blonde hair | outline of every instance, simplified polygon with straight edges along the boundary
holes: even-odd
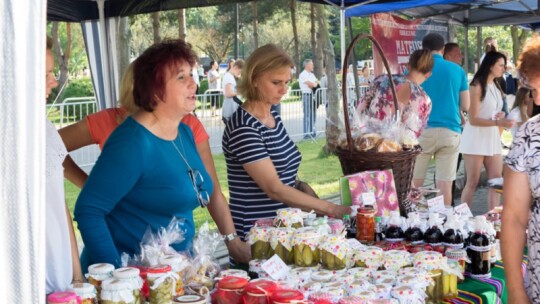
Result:
[[[536,77],[540,77],[540,37],[537,35],[533,35],[533,37],[528,40],[523,49],[523,51],[519,56],[517,69],[520,75],[521,76],[529,80]]]
[[[135,112],[140,108],[135,105],[133,93],[134,81],[134,75],[133,71],[134,64],[130,63],[127,67],[122,78],[120,85],[120,91],[119,102],[122,108],[123,108],[130,114]]]
[[[267,44],[254,51],[248,58],[242,71],[242,75],[238,85],[237,86],[237,90],[241,95],[245,97],[246,101],[255,101],[262,100],[262,94],[254,84],[254,83],[263,73],[276,70],[285,67],[291,68],[294,64],[292,59],[284,50],[273,44]]]
[[[414,51],[411,55],[409,59],[409,65],[411,70],[415,70],[423,74],[429,73],[433,69],[434,63],[433,55],[431,54],[431,50],[427,49],[421,49]]]

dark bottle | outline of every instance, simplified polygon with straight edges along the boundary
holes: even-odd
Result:
[[[462,249],[464,245],[464,239],[460,229],[461,229],[462,225],[459,220],[453,213],[447,216],[447,221],[444,226],[446,230],[443,235],[443,242],[445,246],[454,249]]]
[[[422,232],[420,228],[416,227],[409,227],[405,232],[405,239],[413,244],[416,244],[423,243],[424,234]]]
[[[375,218],[375,242],[379,242],[384,240],[385,238],[385,236],[383,230],[381,219],[382,218],[378,216],[376,217]]]
[[[347,234],[346,233],[346,238],[356,238],[356,225],[355,221],[351,221],[350,215],[347,214],[343,216],[343,221]]]
[[[424,234],[424,238],[426,243],[433,245],[441,245],[443,240],[443,234],[441,230],[436,226],[431,226],[433,227],[428,228]]]
[[[389,242],[398,242],[403,241],[405,237],[404,232],[401,227],[401,218],[398,212],[392,211],[390,217],[388,224],[388,227],[385,232],[386,241]]]
[[[485,222],[485,217],[483,221],[482,218],[483,216],[477,216],[475,222],[475,233],[471,237],[469,246],[467,250],[467,253],[471,262],[470,265],[471,277],[475,278],[479,278],[483,279],[491,277],[491,265],[490,261],[491,253],[490,255],[491,247],[489,239],[486,231]]]

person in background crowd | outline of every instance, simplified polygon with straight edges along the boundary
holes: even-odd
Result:
[[[417,50],[411,54],[408,65],[408,72],[406,76],[400,75],[393,75],[393,80],[396,86],[396,91],[399,109],[401,112],[401,121],[406,128],[414,133],[415,138],[419,137],[426,126],[429,115],[431,111],[431,99],[420,85],[430,77],[434,62],[433,57],[430,50],[422,49],[424,50]],[[395,112],[390,83],[388,75],[384,74],[379,76],[373,81],[373,85],[361,100],[358,106],[358,112],[362,112],[366,111],[369,116],[382,120],[389,116],[392,116]]]
[[[165,40],[150,47],[134,61],[133,73],[134,77],[133,90],[134,102],[139,108],[133,115],[129,116],[110,135],[77,200],[75,208],[75,217],[85,245],[81,258],[85,266],[95,263],[109,263],[119,267],[121,253],[140,254],[140,243],[148,227],[155,233],[162,227],[167,227],[173,217],[183,220],[184,241],[171,246],[178,251],[190,251],[195,231],[193,209],[208,205],[213,188],[213,183],[198,153],[191,128],[181,122],[185,116],[190,114],[196,106],[196,83],[190,75],[197,58],[190,45],[181,40]]]
[[[241,59],[234,61],[232,68],[223,76],[222,85],[224,97],[223,105],[222,110],[222,118],[225,123],[230,117],[238,108],[241,104],[241,100],[237,97],[236,82],[236,78],[240,77],[244,63],[245,62]]]
[[[230,58],[232,59],[229,59],[228,64],[228,68],[227,66],[226,72],[229,72],[233,67],[235,63],[235,59],[234,58]]]
[[[198,62],[196,62],[192,69],[192,73],[191,75],[193,79],[196,84],[197,88],[196,90],[196,94],[199,94],[199,88],[200,84],[199,71],[198,73],[199,67],[198,69],[199,65]]]
[[[324,214],[340,219],[351,212],[350,207],[338,205],[310,196],[294,188],[297,173],[301,160],[301,155],[296,146],[287,133],[280,116],[276,112],[271,110],[272,105],[278,104],[287,92],[291,76],[290,69],[294,62],[280,47],[270,44],[261,47],[254,51],[247,60],[237,89],[246,100],[227,122],[223,136],[223,149],[226,162],[229,182],[230,206],[237,232],[244,239],[256,220],[276,217],[276,210],[287,206],[300,208],[306,211],[313,210],[320,214]]]
[[[515,100],[512,108],[507,118],[515,121],[515,125],[511,128],[511,132],[513,139],[515,136],[517,131],[521,125],[529,119],[528,112],[528,106],[533,103],[533,99],[531,95],[531,91],[524,87],[520,87],[517,92]]]
[[[217,62],[213,60],[212,60],[210,64],[210,69],[208,72],[208,79],[209,89],[212,90],[217,90],[219,89],[220,79],[221,78],[218,71],[217,70],[219,66]],[[211,92],[210,103],[211,101],[211,114],[213,118],[215,116],[216,108],[217,104],[219,100],[219,96],[216,95],[216,92]]]
[[[368,66],[364,66],[362,69],[362,72],[359,78],[359,85],[362,86],[369,86],[373,80],[375,78],[371,74],[370,68]]]
[[[432,101],[432,110],[428,120],[427,127],[418,139],[423,152],[417,157],[414,169],[413,184],[417,187],[423,186],[429,164],[432,158],[435,158],[436,170],[436,186],[444,196],[445,205],[449,207],[452,203],[452,183],[455,179],[461,133],[461,122],[460,111],[468,111],[469,105],[469,96],[467,76],[464,71],[459,65],[443,59],[442,55],[445,43],[444,39],[440,34],[432,33],[424,37],[422,43],[423,48],[431,50],[434,60],[434,66],[432,70],[432,75],[421,85]]]
[[[469,111],[469,119],[463,130],[462,139],[460,149],[465,163],[466,183],[461,196],[461,202],[472,205],[472,199],[480,178],[482,166],[485,167],[488,179],[500,178],[502,174],[502,151],[499,127],[512,128],[514,121],[506,118],[503,109],[503,93],[495,79],[501,77],[505,70],[506,58],[501,52],[488,52],[485,57],[479,69],[474,76],[470,86],[471,103]],[[499,205],[501,196],[492,187],[488,191],[488,205],[490,210]]]
[[[505,160],[504,182],[503,189],[504,208],[502,214],[501,248],[508,294],[507,302],[524,304],[535,303],[540,303],[540,169],[540,116],[535,116],[527,121],[517,132],[510,150]],[[533,36],[525,45],[519,58],[517,67],[522,85],[530,90],[535,103],[540,105],[540,40],[539,36]],[[527,246],[528,256],[527,270],[524,277],[522,271],[522,265],[524,250]]]
[[[484,39],[484,44],[483,42],[484,48],[484,52],[480,59],[479,63],[480,65],[488,52],[497,51],[498,51],[498,44],[496,39],[492,37],[488,37]]]
[[[120,103],[122,107],[106,109],[90,115],[83,120],[59,130],[62,139],[66,145],[68,152],[93,144],[98,144],[101,150],[112,132],[131,114],[135,113],[139,109],[135,104],[133,98],[133,64],[130,64],[126,70],[120,86]],[[188,126],[193,133],[197,150],[213,182],[214,188],[210,198],[208,209],[217,226],[219,231],[222,235],[229,236],[235,235],[235,231],[227,201],[222,192],[215,168],[209,144],[209,137],[200,121],[194,115],[188,114],[181,121]],[[226,242],[229,252],[236,260],[245,261],[249,260],[250,254],[249,245],[238,238],[230,239]],[[81,188],[88,177],[75,163],[72,167],[66,167],[65,177]]]
[[[313,61],[310,59],[306,59],[303,63],[304,70],[300,73],[299,78],[299,84],[302,95],[303,117],[303,125],[304,139],[310,139],[316,137],[316,130],[315,126],[316,122],[316,113],[317,107],[316,102],[313,97],[313,91],[318,85],[318,80],[313,73],[314,67]]]
[[[445,43],[443,57],[444,59],[455,63],[461,66],[463,62],[463,55],[461,49],[458,44],[453,42]]]
[[[517,82],[514,78],[512,74],[513,69],[514,71],[514,67],[511,62],[507,62],[507,65],[504,73],[502,77],[497,79],[498,82],[501,88],[506,95],[515,95],[517,90]]]
[[[71,282],[85,282],[79,260],[78,249],[71,217],[65,201],[63,167],[64,158],[69,157],[65,147],[55,127],[50,121],[46,120],[45,126],[46,144],[46,173],[45,186],[46,190],[45,205],[46,220],[45,235],[45,259],[46,263],[45,282],[46,294],[67,290]],[[54,59],[52,51],[52,40],[47,37],[45,62],[46,70],[45,87],[47,97],[58,84],[54,72]]]

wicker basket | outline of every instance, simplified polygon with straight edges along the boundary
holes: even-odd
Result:
[[[346,86],[342,86],[343,105],[346,136],[348,149],[337,148],[336,153],[340,161],[343,173],[347,175],[365,171],[391,169],[393,173],[398,197],[401,214],[405,216],[410,206],[407,196],[411,186],[413,170],[417,154],[421,153],[421,148],[418,146],[412,149],[395,152],[387,152],[383,153],[371,151],[362,152],[354,150],[349,120],[349,116],[347,102]],[[386,58],[378,42],[372,36],[365,34],[360,34],[355,37],[348,47],[343,67],[348,66],[348,58],[358,40],[365,38],[371,40],[381,57],[388,74],[390,82],[392,94],[394,98],[394,107],[395,111],[393,118],[396,122],[400,117],[398,107],[395,87],[389,66]],[[346,69],[343,68],[342,79],[346,79]]]

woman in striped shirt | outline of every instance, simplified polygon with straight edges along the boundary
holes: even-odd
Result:
[[[223,149],[226,160],[230,195],[230,207],[237,233],[243,238],[257,219],[276,217],[276,210],[288,206],[340,218],[351,211],[349,207],[337,205],[308,195],[294,188],[301,157],[300,152],[288,135],[278,113],[271,110],[272,106],[280,103],[281,99],[287,92],[291,76],[292,59],[282,50],[274,45],[270,44],[257,49],[246,61],[237,90],[246,100],[227,123],[223,137]]]

